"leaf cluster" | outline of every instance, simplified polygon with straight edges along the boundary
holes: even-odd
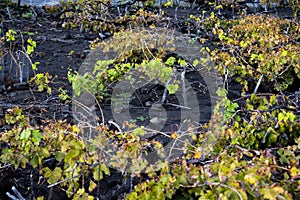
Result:
[[[300,31],[299,24],[295,21],[281,19],[278,17],[271,17],[260,15],[254,15],[231,21],[232,26],[225,30],[221,26],[217,26],[213,29],[213,33],[218,35],[220,41],[218,44],[220,48],[215,50],[211,54],[215,62],[217,62],[217,67],[221,73],[229,75],[231,77],[239,77],[235,79],[244,85],[244,90],[248,91],[248,85],[245,77],[258,80],[260,76],[264,77],[264,81],[277,90],[285,90],[290,85],[291,85],[296,78],[300,79],[299,66],[299,58],[300,46],[296,41],[298,40]]]
[[[37,127],[32,127],[28,118],[24,117],[20,108],[14,108],[5,114],[6,123],[14,125],[13,128],[5,133],[1,133],[1,141],[5,143],[5,147],[1,149],[0,162],[12,164],[16,169],[20,167],[24,168],[30,166],[39,170],[39,174],[45,178],[50,187],[57,185],[66,188],[67,195],[75,199],[87,197],[92,200],[94,198],[86,193],[95,189],[97,182],[103,179],[104,174],[110,174],[109,169],[106,165],[102,163],[96,151],[90,151],[96,147],[87,143],[78,135],[80,130],[75,126],[62,121],[55,122],[45,122],[43,126]],[[87,185],[80,184],[83,179],[87,179]],[[54,165],[47,164],[50,160],[54,161]],[[92,171],[92,179],[89,178]]]
[[[124,75],[129,79],[130,83],[133,84],[141,81],[148,82],[151,80],[159,80],[162,84],[166,84],[173,76],[173,66],[176,64],[185,65],[185,61],[171,56],[164,61],[167,51],[171,51],[173,48],[172,41],[173,43],[172,37],[165,36],[156,32],[152,32],[151,30],[140,30],[142,31],[130,30],[121,31],[114,34],[114,39],[102,42],[96,42],[92,44],[92,49],[96,52],[100,52],[104,54],[109,54],[117,55],[115,59],[111,60],[97,60],[93,67],[90,63],[86,68],[83,64],[83,67],[86,72],[82,74],[68,72],[68,78],[72,85],[73,91],[77,97],[86,92],[89,92],[96,95],[99,99],[103,99],[103,94],[106,94],[112,82],[120,81]],[[168,84],[168,92],[174,94],[178,88],[178,86],[175,79]],[[131,71],[135,71],[132,75]]]
[[[74,2],[68,2],[62,5],[60,9],[65,10],[60,17],[65,20],[63,27],[68,28],[80,27],[82,31],[104,32],[107,31],[112,33],[120,31],[132,26],[139,26],[155,24],[158,22],[159,17],[156,12],[150,11],[145,10],[134,5],[130,5],[126,5],[126,10],[128,6],[130,7],[130,11],[126,11],[124,15],[120,13],[120,9],[124,6],[114,5],[111,1],[105,0],[81,0]],[[143,4],[147,5],[152,4],[152,1],[144,1]],[[119,10],[119,14],[115,11]]]

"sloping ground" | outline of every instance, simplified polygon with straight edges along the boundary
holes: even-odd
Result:
[[[4,83],[5,89],[0,92],[0,100],[1,118],[4,118],[4,113],[8,110],[17,107],[22,108],[23,112],[30,117],[31,126],[40,125],[49,120],[66,120],[71,123],[75,123],[73,118],[71,105],[63,103],[58,96],[60,93],[59,88],[68,89],[71,95],[72,93],[67,76],[68,70],[77,70],[89,52],[89,43],[97,38],[97,34],[89,33],[83,33],[78,29],[67,30],[61,27],[62,20],[50,17],[46,15],[37,7],[38,19],[27,19],[17,17],[23,13],[17,10],[12,9],[11,12],[13,19],[3,20],[3,26],[5,31],[10,29],[19,30],[28,34],[38,44],[32,56],[32,62],[39,62],[36,72],[30,71],[30,78],[34,77],[34,73],[48,73],[49,81],[49,85],[52,90],[51,95],[46,92],[39,92],[37,87],[32,84],[25,83],[20,85],[17,81],[6,77]],[[26,188],[30,187],[30,184],[35,184],[35,196],[48,196],[49,199],[65,199],[66,195],[56,187],[47,190],[45,182],[36,185],[39,181],[38,172],[30,168],[14,170],[12,165],[2,167],[2,174],[0,178],[1,186],[0,195],[1,199],[9,199],[5,192],[13,194],[12,187],[15,186],[20,193],[25,197],[30,197],[30,192]],[[113,199],[131,190],[132,186],[128,179],[122,181],[122,175],[115,171],[101,183],[100,192],[96,191],[93,193],[101,199]],[[158,101],[157,92],[161,98],[164,88],[150,86],[150,88],[143,88],[151,93],[138,94],[144,103],[148,101]],[[133,118],[145,117],[146,121],[140,121],[141,125],[149,123],[150,118],[147,115],[149,111],[142,106],[138,105],[133,111]],[[201,97],[201,93],[199,93],[203,103],[205,116],[201,116],[201,122],[208,121],[211,113],[210,108],[211,101],[205,97],[206,101]],[[102,108],[105,114],[105,119],[111,119],[111,106],[105,103]],[[9,125],[4,123],[0,124],[1,133],[13,129],[13,125]],[[169,116],[169,123],[174,123],[177,116],[176,106],[169,108],[174,110],[174,114]],[[191,78],[196,85],[201,83],[194,76],[198,74],[192,74]],[[180,17],[184,18],[183,14],[187,15],[190,13],[184,10],[179,10]],[[24,33],[24,38],[29,37]],[[49,166],[55,164],[50,162]],[[171,127],[167,123],[166,127]],[[34,176],[30,180],[30,175]],[[6,14],[5,10],[1,11]]]
[[[94,35],[84,34],[77,30],[66,30],[60,27],[60,22],[45,16],[40,12],[36,23],[33,19],[26,19],[17,17],[20,13],[16,10],[12,9],[13,19],[4,19],[2,22],[5,30],[11,29],[23,31],[24,37],[28,37],[24,32],[30,34],[32,39],[37,42],[37,47],[32,55],[32,62],[40,62],[37,67],[39,69],[34,73],[49,73],[49,85],[52,89],[51,95],[44,92],[40,92],[31,84],[25,83],[21,85],[13,81],[8,81],[7,76],[4,83],[6,90],[2,90],[0,95],[1,121],[4,119],[4,112],[14,107],[22,108],[25,113],[30,116],[31,121],[31,125],[41,124],[46,120],[64,120],[72,121],[70,105],[63,103],[58,96],[60,87],[70,90],[70,85],[67,79],[67,73],[69,69],[77,69],[84,58],[84,51],[88,49],[88,43],[96,37]],[[3,166],[1,169],[0,199],[9,199],[5,192],[8,192],[15,195],[11,189],[14,185],[22,195],[29,198],[30,194],[27,189],[32,181],[36,182],[39,178],[36,170],[30,168],[14,170],[13,166]],[[49,196],[49,199],[65,199],[66,195],[56,188],[51,189],[51,194],[42,182],[40,185],[36,185],[36,195]],[[9,125],[5,125],[1,122],[0,128],[2,132],[9,130],[13,127]],[[34,76],[32,69],[30,72],[30,79]],[[30,175],[33,175],[33,179],[30,179]],[[75,52],[70,56],[71,51]]]
[[[59,94],[58,88],[70,88],[67,78],[67,73],[69,69],[77,69],[84,58],[84,51],[88,49],[88,43],[93,37],[81,33],[77,30],[69,31],[59,27],[57,24],[58,22],[54,20],[50,21],[46,18],[41,18],[35,23],[34,21],[21,19],[22,20],[17,20],[17,19],[4,21],[3,25],[7,29],[21,30],[24,32],[32,33],[32,39],[37,42],[37,47],[32,56],[32,62],[39,62],[36,73],[49,73],[49,77],[50,85],[53,89],[51,94],[42,93],[38,92],[36,88],[29,87],[29,84],[25,84],[21,87],[18,87],[18,84],[6,80],[5,85],[7,91],[3,91],[1,95],[1,107],[5,110],[17,106],[23,108],[26,112],[39,114],[40,120],[48,117],[52,118],[68,118],[70,114],[70,110],[68,105],[63,105],[57,95]],[[30,70],[30,79],[34,75],[32,70]],[[73,55],[68,55],[73,51]]]
[[[62,119],[74,123],[72,115],[71,105],[63,103],[58,96],[60,94],[59,87],[67,89],[71,92],[70,84],[67,79],[67,74],[69,69],[77,70],[88,52],[88,46],[89,42],[94,40],[98,35],[91,33],[82,33],[77,28],[68,30],[61,28],[62,20],[50,17],[45,14],[38,8],[38,19],[33,18],[27,19],[19,18],[20,12],[16,10],[12,10],[12,14],[16,18],[8,19],[6,15],[3,25],[7,31],[10,28],[34,34],[30,37],[37,42],[37,47],[32,56],[33,62],[40,62],[37,73],[49,72],[49,84],[52,89],[52,93],[39,92],[37,87],[30,84],[18,85],[13,81],[5,80],[5,88],[0,95],[0,109],[1,120],[0,127],[2,133],[11,129],[13,125],[7,125],[4,121],[4,112],[16,106],[21,107],[26,115],[30,115],[31,125],[39,125],[49,120],[55,120]],[[31,192],[28,188],[34,186],[35,196],[44,196],[50,199],[65,199],[67,198],[63,191],[55,187],[48,189],[46,183],[42,177],[38,177],[38,170],[29,167],[25,169],[18,168],[16,171],[12,165],[4,166],[0,169],[0,199],[9,199],[5,193],[9,192],[13,195],[12,186],[16,187],[23,197],[30,198]],[[93,194],[101,199],[116,199],[121,196],[130,191],[137,180],[122,179],[122,176],[118,172],[114,172],[110,177],[105,176],[104,180]],[[230,92],[231,98],[238,98],[240,95],[239,86],[233,81],[228,88],[233,88]],[[197,13],[201,11],[193,11],[182,9],[178,9],[178,18],[183,19],[187,18],[191,12]],[[289,10],[283,9],[278,13],[282,16],[290,18],[292,14]],[[166,14],[173,18],[174,14],[173,9],[166,9]],[[145,97],[145,102],[154,97],[150,95]],[[56,165],[50,161],[46,165],[50,167]],[[144,111],[143,109],[141,113],[135,113],[136,117],[140,117]],[[112,109],[108,106],[104,106],[103,110],[108,110]],[[163,89],[159,88],[154,90],[162,93]],[[6,13],[4,7],[1,12]],[[177,25],[182,29],[186,29],[181,26]],[[33,71],[30,76],[33,77]],[[142,97],[142,94],[138,94]]]

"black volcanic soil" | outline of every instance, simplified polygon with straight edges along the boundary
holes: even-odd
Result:
[[[16,8],[11,10],[13,19],[9,19],[4,5],[0,6],[1,19],[5,30],[11,29],[34,33],[31,37],[37,42],[37,47],[32,56],[32,62],[40,62],[37,73],[41,73],[48,72],[52,91],[51,95],[44,92],[38,92],[37,88],[28,84],[20,85],[6,79],[5,85],[6,90],[2,90],[0,94],[0,118],[3,119],[5,111],[10,108],[17,106],[21,107],[26,115],[29,115],[33,125],[42,123],[42,121],[48,119],[53,120],[64,119],[73,123],[71,103],[63,103],[58,96],[60,88],[68,90],[70,95],[72,94],[71,87],[67,75],[69,69],[77,70],[80,66],[89,51],[89,43],[99,36],[93,33],[83,33],[78,29],[67,30],[61,27],[62,20],[46,14],[37,10],[38,15],[37,19],[32,18],[26,19],[19,16],[25,11],[21,11]],[[30,168],[15,170],[12,165],[0,167],[0,199],[4,200],[9,199],[5,192],[13,193],[10,187],[15,186],[18,190],[26,199],[30,199],[30,191],[27,190],[32,182],[36,183],[38,179],[38,171]],[[154,102],[159,101],[163,93],[164,88],[158,85],[150,85],[144,88],[147,92],[139,91],[135,94],[143,101],[136,102],[132,101],[131,104],[134,108],[131,109],[132,120],[138,119],[139,125],[146,125],[150,123],[149,112],[149,108],[145,107],[146,102]],[[130,189],[126,181],[122,181],[120,174],[116,172],[110,177],[105,177],[101,193],[94,193],[101,199],[117,199],[118,195],[128,192]],[[202,100],[200,105],[205,115],[200,117],[200,122],[205,122],[209,120],[211,103],[205,92],[206,87],[202,79],[197,78],[197,74],[192,72],[187,76],[198,88],[202,90],[197,97]],[[55,187],[49,190],[44,182],[43,184],[34,184],[35,196],[44,196],[55,200],[67,198],[63,191]],[[171,125],[178,123],[178,108],[166,104],[165,108],[168,109],[168,122],[166,127],[175,127]],[[106,101],[102,106],[107,121],[112,118],[109,101]],[[179,10],[178,16],[183,19],[189,16],[191,12],[202,12],[188,9]],[[231,84],[231,96],[235,98],[239,98],[239,85]],[[291,10],[282,10],[280,15],[286,17],[291,17]],[[2,132],[10,129],[10,126],[4,125],[0,123],[0,131]],[[167,102],[176,104],[176,99],[170,96]],[[174,12],[173,10],[165,10],[171,17]],[[34,181],[29,178],[32,173]],[[33,72],[29,75],[33,78]]]

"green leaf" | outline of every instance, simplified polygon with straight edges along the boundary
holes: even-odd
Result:
[[[240,44],[241,47],[244,48],[247,46],[247,43],[243,41],[241,41]]]
[[[115,62],[115,60],[98,60],[95,65],[94,68],[93,73],[98,72],[96,71],[101,71],[105,70],[107,66]]]
[[[31,130],[27,128],[28,129],[23,130],[21,133],[20,139],[26,141],[28,140],[31,134]]]
[[[276,200],[278,196],[279,195],[284,193],[284,189],[282,187],[276,186],[278,187],[268,188],[262,188],[260,192],[262,193],[264,199],[271,200]]]
[[[272,132],[269,134],[268,139],[268,144],[276,144],[278,136],[272,128]]]
[[[55,155],[55,159],[60,162],[64,159],[65,155],[64,153],[60,152],[56,152]]]
[[[254,53],[252,53],[251,56],[250,61],[254,61],[253,60],[257,59],[258,55]]]
[[[281,56],[285,57],[286,55],[287,57],[288,51],[284,50],[281,52]]]
[[[178,62],[181,66],[182,67],[184,67],[186,65],[186,61],[181,59],[179,59]]]
[[[28,45],[27,46],[26,53],[29,55],[34,52],[34,50],[36,46],[36,42],[34,41],[30,38],[27,40]]]
[[[196,58],[193,62],[193,66],[197,66],[198,65],[200,61],[197,59]]]
[[[103,164],[101,164],[101,169],[106,175],[110,175],[110,171],[107,165]]]
[[[28,19],[32,17],[33,15],[33,13],[31,12],[26,12],[28,13],[23,13],[22,16],[23,18]]]
[[[285,117],[283,113],[279,113],[278,116],[278,120],[280,121],[285,120]]]
[[[51,185],[51,183],[55,183],[61,180],[62,176],[62,169],[60,167],[56,167],[52,172],[51,177],[48,178],[48,181]]]
[[[62,176],[62,169],[60,167],[56,167],[53,171],[48,167],[46,167],[42,170],[44,171],[44,175],[47,180],[48,183],[51,184],[56,183],[61,180]]]
[[[97,181],[99,181],[103,179],[103,173],[100,169],[100,166],[98,165],[94,168],[93,175],[94,179]]]
[[[37,155],[35,153],[30,161],[31,166],[34,168],[36,168],[37,167],[39,163],[39,159]]]
[[[287,113],[287,117],[291,123],[292,122],[296,119],[296,116],[293,114],[295,113],[289,112]]]
[[[32,142],[37,143],[39,143],[43,137],[42,133],[38,130],[33,130],[32,133]]]
[[[32,69],[35,71],[37,71],[37,65],[41,63],[40,62],[36,62],[32,64]]]
[[[16,33],[16,31],[10,29],[10,31],[9,29],[6,33],[6,38],[7,36],[6,41],[10,42],[8,41],[15,41],[15,37],[14,36]]]
[[[133,134],[137,136],[144,136],[145,132],[144,128],[142,125],[141,127],[134,129]]]
[[[178,90],[179,86],[178,84],[169,84],[167,87],[167,89],[170,95],[171,94],[176,94],[174,93]]]
[[[76,149],[70,149],[66,155],[65,160],[67,162],[74,159],[80,154],[80,150]]]
[[[251,184],[252,185],[257,186],[258,182],[258,181],[254,174],[247,174],[246,176],[245,174],[244,181]]]
[[[170,66],[173,66],[176,60],[175,57],[169,57],[165,63],[166,64]]]

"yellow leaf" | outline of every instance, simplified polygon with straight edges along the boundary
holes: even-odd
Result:
[[[173,140],[174,139],[177,137],[176,132],[172,132],[170,136]]]
[[[75,125],[74,124],[71,128],[71,131],[75,133],[79,133],[80,131],[80,129]]]
[[[255,186],[257,186],[258,182],[256,178],[255,178],[253,174],[249,174],[244,177],[244,181],[249,183]]]
[[[284,193],[284,189],[282,187],[276,186],[275,187],[269,188],[265,188],[261,189],[261,193],[262,193],[264,199],[272,200],[276,200],[278,195],[282,194]]]
[[[153,24],[148,27],[151,29],[153,29],[157,27]]]
[[[90,183],[88,190],[90,192],[91,192],[96,188],[97,184],[91,180]]]
[[[200,152],[198,148],[197,147],[195,154],[194,153],[194,158],[197,159],[201,158],[202,153]]]
[[[89,195],[88,198],[88,200],[94,200],[94,197]]]
[[[276,196],[272,196],[274,195],[272,194],[270,189],[268,188],[263,188],[261,191],[262,195],[263,193],[263,198],[265,199],[272,200],[276,200]]]
[[[277,193],[275,194],[283,194],[284,193],[284,189],[282,187],[276,186],[271,189]]]
[[[298,167],[293,166],[290,170],[291,175],[293,179],[298,177],[300,174],[300,169],[296,168]]]
[[[79,188],[81,189],[78,189],[77,193],[78,195],[82,195],[85,191],[84,188]]]

